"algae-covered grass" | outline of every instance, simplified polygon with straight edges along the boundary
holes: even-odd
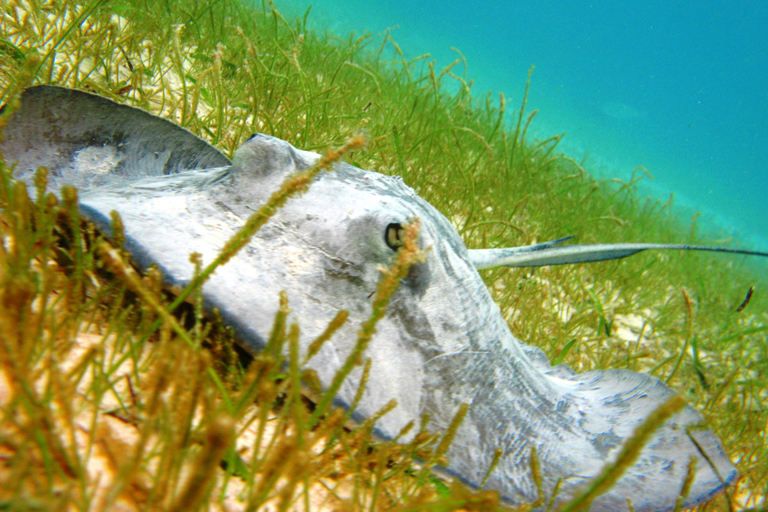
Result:
[[[423,431],[408,445],[372,440],[372,420],[350,428],[343,413],[324,408],[330,397],[315,387],[312,373],[302,370],[295,347],[298,331],[278,315],[269,350],[249,362],[237,349],[232,335],[215,316],[205,319],[193,290],[183,311],[167,314],[174,298],[162,290],[158,274],[133,275],[116,239],[108,243],[78,216],[74,190],[57,199],[39,194],[34,202],[4,166],[0,186],[0,336],[0,506],[10,509],[226,509],[287,508],[414,509],[497,508],[497,496],[446,485],[422,469],[438,462],[445,443]],[[409,61],[389,34],[340,37],[310,31],[307,19],[286,20],[267,2],[252,7],[236,1],[5,1],[0,22],[0,101],[10,105],[26,85],[49,83],[88,90],[169,118],[210,141],[230,156],[249,134],[262,131],[321,154],[363,131],[370,137],[367,150],[348,153],[344,158],[359,167],[397,175],[451,219],[470,247],[515,246],[574,234],[580,243],[638,241],[711,243],[675,215],[673,204],[640,197],[634,185],[649,176],[640,168],[629,182],[593,180],[581,163],[557,152],[559,136],[537,142],[524,136],[536,113],[526,111],[524,99],[472,95],[462,55],[448,68],[437,69],[426,55]],[[622,261],[527,270],[495,269],[482,273],[516,336],[577,370],[624,368],[652,373],[670,384],[703,414],[741,470],[739,485],[701,510],[765,509],[768,490],[768,382],[765,276],[739,258],[673,252],[641,255]],[[754,296],[742,311],[735,311],[753,285]],[[318,399],[319,413],[301,391]]]

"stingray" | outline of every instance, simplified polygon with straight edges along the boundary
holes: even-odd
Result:
[[[564,502],[576,495],[612,460],[641,422],[676,393],[651,375],[616,369],[576,373],[565,365],[551,366],[542,351],[515,339],[477,270],[497,266],[540,266],[621,258],[648,249],[699,249],[764,255],[768,254],[688,245],[631,244],[563,245],[567,238],[532,246],[470,251],[447,219],[396,176],[387,176],[338,162],[333,171],[317,175],[306,194],[288,201],[229,262],[218,268],[201,289],[206,309],[218,308],[244,348],[255,354],[265,346],[279,305],[279,291],[287,291],[293,316],[301,328],[300,348],[303,352],[341,310],[349,311],[349,319],[308,363],[327,388],[354,346],[360,324],[368,318],[381,267],[389,263],[398,250],[402,227],[411,219],[420,218],[419,246],[427,249],[425,261],[415,264],[394,294],[365,355],[372,360],[370,379],[352,417],[358,421],[371,416],[395,398],[399,406],[376,421],[376,433],[384,439],[396,438],[405,425],[428,414],[430,431],[445,429],[464,403],[469,409],[455,436],[444,470],[473,487],[481,486],[498,447],[504,455],[483,486],[498,491],[507,504]],[[0,149],[8,163],[15,163],[13,177],[31,186],[35,170],[42,165],[49,169],[50,190],[57,194],[64,184],[78,187],[81,213],[110,236],[110,211],[118,211],[124,226],[125,246],[141,270],[157,264],[167,285],[182,288],[194,277],[190,254],[197,251],[207,263],[214,259],[224,244],[291,174],[311,166],[320,157],[269,135],[257,134],[244,143],[230,160],[209,144],[172,122],[89,93],[49,86],[28,88],[5,130]],[[717,437],[702,425],[703,416],[687,405],[655,431],[632,466],[591,507],[599,511],[644,511],[673,510],[692,459],[696,462],[694,479],[684,504],[686,508],[704,502],[735,481],[737,473]],[[334,401],[343,407],[351,407],[362,375],[357,368],[339,389]],[[536,448],[542,475],[541,497],[530,471],[531,448]]]

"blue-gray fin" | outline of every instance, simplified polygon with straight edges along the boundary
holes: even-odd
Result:
[[[501,266],[512,267],[534,267],[603,261],[628,257],[646,250],[683,250],[716,252],[764,257],[768,257],[766,252],[708,246],[681,244],[633,243],[609,244],[584,244],[558,247],[554,246],[568,238],[531,246],[495,249],[478,249],[469,251],[470,257],[477,270],[487,269]]]
[[[150,176],[170,175],[188,170],[231,166],[230,160],[216,148],[187,130],[170,121],[90,93],[49,85],[30,87],[21,95],[21,107],[12,116],[0,142],[0,150],[6,162],[17,162],[13,177],[30,185],[36,170],[42,166],[49,170],[49,190],[56,192],[64,185],[73,185],[82,192]]]

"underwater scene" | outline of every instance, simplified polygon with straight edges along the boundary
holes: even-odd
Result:
[[[0,6],[0,510],[263,510],[768,511],[768,316],[766,170],[760,154],[768,136],[766,12],[761,2],[722,5],[505,2],[491,4],[264,0],[4,0]]]
[[[531,134],[542,139],[566,132],[558,148],[583,163],[597,176],[627,180],[635,167],[642,166],[655,178],[641,182],[641,191],[666,201],[672,192],[685,223],[690,224],[695,213],[701,213],[697,225],[714,236],[734,236],[741,244],[768,249],[768,170],[763,156],[768,144],[768,96],[764,93],[768,77],[768,6],[759,0],[731,3],[648,2],[638,5],[622,2],[543,1],[539,2],[411,2],[396,0],[371,2],[361,9],[359,3],[348,0],[329,1],[285,0],[277,4],[285,12],[299,17],[309,9],[313,27],[339,35],[390,32],[409,59],[428,53],[440,69],[458,58],[466,59],[453,71],[474,83],[472,91],[481,98],[489,91],[502,92],[510,99],[522,98],[528,68],[534,66],[527,108],[538,111]]]

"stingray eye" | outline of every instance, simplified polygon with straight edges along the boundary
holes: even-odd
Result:
[[[386,229],[384,238],[386,243],[393,251],[397,251],[404,243],[405,231],[401,224],[397,223],[390,223]]]

